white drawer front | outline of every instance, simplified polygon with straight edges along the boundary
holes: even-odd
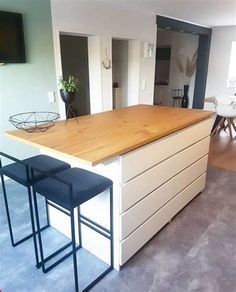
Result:
[[[175,157],[171,157],[147,171],[136,177],[121,187],[121,202],[120,209],[121,213],[122,213],[136,203],[142,199],[148,194],[175,175],[175,168],[172,166],[175,165]]]
[[[176,152],[173,146],[176,142],[176,138],[175,135],[170,135],[169,137],[161,139],[149,144],[142,147],[138,149],[121,156],[121,181],[126,182],[148,169],[160,162],[171,156]]]
[[[176,145],[176,152],[178,152],[192,144],[193,144],[199,140],[203,139],[205,137],[209,136],[212,128],[213,123],[213,119],[211,118],[210,118],[190,127],[186,128],[185,130],[181,131],[177,134],[178,143]]]
[[[204,139],[180,152],[176,154],[176,165],[174,166],[176,170],[176,174],[180,172],[199,159],[207,154],[208,154],[209,150],[210,137],[209,136]]]
[[[120,265],[122,265],[133,255],[153,236],[172,218],[190,201],[200,192],[204,189],[205,183],[206,175],[205,173],[201,176],[186,188],[169,202],[162,208],[158,211],[142,225],[137,229],[129,236],[121,242],[120,247]]]
[[[170,179],[167,183],[163,185],[146,197],[140,202],[121,215],[121,233],[120,240],[122,240],[126,237],[153,214],[159,209],[174,196],[174,181]]]
[[[212,123],[212,119],[208,119],[194,125],[179,131],[175,133],[151,143],[137,149],[126,154],[121,156],[121,182],[126,182],[148,169],[194,143],[195,143],[199,140],[204,138],[210,134],[211,127]]]
[[[201,175],[206,172],[207,169],[208,155],[206,155],[189,167],[177,175],[173,178],[174,182],[174,190],[175,194],[179,193],[182,190],[187,186],[194,180]]]
[[[184,169],[208,153],[209,144],[210,138],[208,137],[204,139],[184,150],[180,152],[166,160],[143,173],[121,186],[121,193],[120,212],[122,213],[142,199],[148,194],[165,182]]]
[[[196,179],[206,172],[208,156],[206,155],[173,178],[147,196],[135,205],[121,215],[121,232],[120,239],[122,240],[135,230],[135,229],[145,221],[153,214],[177,194],[190,184]]]

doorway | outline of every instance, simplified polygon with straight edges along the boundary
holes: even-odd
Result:
[[[157,28],[157,40],[156,63],[155,85],[154,90],[154,104],[162,104],[164,105],[181,107],[181,102],[184,91],[184,86],[188,86],[189,109],[193,107],[193,102],[195,79],[197,55],[197,52],[199,44],[199,37],[198,35],[167,29]]]
[[[116,39],[112,39],[112,68],[113,90],[113,109],[115,109],[125,107],[128,105],[128,69],[129,45],[129,41],[127,40]]]
[[[193,36],[198,38],[198,49],[196,53],[189,57],[195,62],[196,61],[195,77],[195,81],[193,91],[193,98],[192,107],[202,109],[204,105],[205,92],[208,68],[209,55],[210,51],[211,35],[212,30],[210,28],[204,27],[190,23],[188,23],[178,20],[158,15],[157,18],[157,28],[166,30],[174,32],[178,32]],[[189,63],[191,63],[191,59],[190,59]]]
[[[61,58],[63,79],[67,79],[71,75],[75,76],[79,81],[78,90],[76,93],[76,98],[72,106],[74,112],[76,116],[86,115],[90,114],[90,102],[89,79],[89,74],[88,51],[88,37],[84,36],[69,35],[65,34],[60,34],[60,38]]]

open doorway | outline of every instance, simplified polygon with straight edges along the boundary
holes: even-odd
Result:
[[[154,92],[154,103],[172,106],[181,107],[181,103],[184,92],[184,87],[188,87],[189,108],[192,108],[193,102],[197,56],[197,52],[199,44],[199,36],[194,34],[187,33],[166,29],[157,28],[157,42],[156,65],[155,83]]]
[[[198,50],[191,55],[184,58],[185,62],[185,70],[181,69],[182,65],[179,61],[177,66],[180,70],[178,71],[185,71],[185,76],[190,75],[191,74],[186,74],[186,60],[192,66],[187,66],[193,68],[192,64],[196,62],[195,73],[195,80],[193,88],[193,96],[192,107],[202,109],[204,105],[204,101],[205,95],[208,66],[211,38],[211,29],[190,23],[184,22],[179,20],[173,19],[158,15],[157,18],[157,28],[166,30],[164,31],[169,31],[173,34],[178,32],[178,35],[180,36],[179,32],[185,37],[187,36],[195,39],[198,43]],[[187,94],[187,90],[190,86],[190,84],[185,84],[184,88],[172,88],[171,93],[171,99],[173,94],[180,94],[180,89],[184,90],[183,94],[186,98]],[[180,61],[183,59],[184,54],[184,49],[180,48],[177,52]],[[173,48],[171,45],[171,56],[174,52]],[[179,41],[179,37],[177,36],[177,41]],[[171,66],[171,60],[170,62],[170,68]],[[155,104],[155,98],[154,101]]]
[[[112,39],[112,67],[113,89],[113,109],[124,107],[128,105],[128,68],[129,46],[129,41],[127,40],[116,39]]]
[[[78,92],[76,92],[76,98],[72,106],[74,112],[76,116],[80,116],[90,114],[90,102],[89,79],[89,75],[88,52],[88,38],[85,36],[78,36],[74,35],[60,34],[60,42],[61,54],[62,70],[63,78],[67,80],[70,75],[74,75],[79,81]]]

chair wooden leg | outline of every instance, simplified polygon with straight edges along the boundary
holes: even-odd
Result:
[[[234,122],[234,118],[229,119],[231,120],[231,123],[235,131],[236,131],[236,126]]]
[[[225,122],[227,119],[223,117],[221,120],[220,124],[219,125],[218,133],[221,133],[219,132],[227,127],[227,125],[226,127]]]
[[[211,134],[213,137],[215,135],[218,129],[222,122],[223,122],[224,118],[222,117],[219,122],[217,126],[215,126],[215,128]]]
[[[227,125],[229,129],[230,137],[231,140],[233,140],[232,130],[231,125],[231,119],[229,118],[227,118],[227,121],[228,125]]]

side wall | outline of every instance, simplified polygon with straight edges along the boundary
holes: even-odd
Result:
[[[61,75],[59,36],[59,32],[67,32],[81,35],[98,36],[100,40],[100,64],[104,59],[107,51],[109,59],[111,57],[111,51],[112,37],[117,38],[136,40],[140,40],[141,44],[145,41],[155,43],[156,39],[156,26],[155,15],[129,8],[123,3],[119,1],[115,2],[87,1],[59,0],[51,0],[52,10],[52,15],[55,57],[57,77]],[[139,97],[136,99],[137,103],[142,103],[153,104],[154,75],[155,65],[155,58],[142,58],[142,51],[140,46],[139,56],[136,61],[139,65],[137,66],[139,73]],[[99,101],[103,111],[112,109],[112,70],[103,68],[101,64],[101,71],[97,73],[101,75],[101,93],[97,93],[103,98]],[[146,85],[145,89],[141,89],[141,80],[146,80]]]
[[[208,73],[206,93],[206,97],[213,96],[220,94],[227,94],[231,95],[235,93],[236,89],[231,88],[227,88],[227,84],[229,65],[230,60],[231,48],[232,41],[236,41],[236,26],[227,26],[223,27],[219,27],[213,28],[212,32],[212,36],[210,54]]]
[[[53,49],[50,7],[50,0],[33,1],[27,0],[1,0],[0,9],[5,11],[22,13],[23,15],[27,63],[21,64],[7,64],[0,67],[0,135],[1,149],[20,158],[27,157],[38,152],[35,148],[16,142],[9,138],[3,137],[3,132],[15,128],[8,122],[9,116],[22,112],[33,111],[58,111],[57,103],[48,103],[47,91],[56,91],[57,86],[56,82]]]

